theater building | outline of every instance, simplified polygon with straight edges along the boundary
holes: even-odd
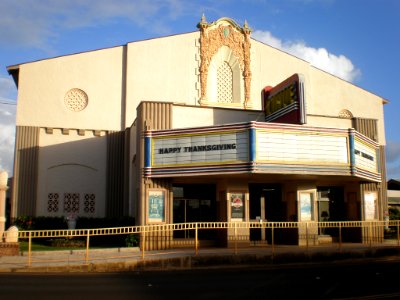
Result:
[[[253,39],[247,22],[242,27],[227,17],[210,23],[203,17],[195,32],[131,42],[125,45],[13,65],[7,68],[18,86],[18,94],[15,160],[12,205],[12,217],[25,215],[40,216],[62,216],[72,213],[85,217],[134,216],[137,225],[220,221],[242,222],[254,220],[303,222],[357,220],[383,220],[387,212],[385,169],[385,137],[383,105],[388,101],[372,93],[316,68],[305,61]],[[229,231],[224,237],[211,235],[200,238],[229,241]],[[250,240],[250,232],[246,230],[240,233],[245,239]],[[185,238],[183,233],[173,238]]]

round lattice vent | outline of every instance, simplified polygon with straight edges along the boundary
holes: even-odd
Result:
[[[74,112],[78,112],[83,110],[84,109],[85,109],[88,104],[88,96],[83,90],[76,88],[73,89],[69,90],[66,94],[64,98],[64,102],[67,108],[72,111]]]

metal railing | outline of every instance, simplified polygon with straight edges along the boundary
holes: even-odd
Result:
[[[287,238],[289,231],[294,236],[292,245],[296,244],[300,247],[305,247],[307,251],[311,247],[326,243],[336,247],[341,251],[344,243],[360,243],[366,245],[381,244],[390,239],[393,245],[400,247],[400,221],[362,221],[322,222],[261,222],[257,221],[247,222],[203,222],[153,225],[90,229],[40,230],[18,231],[18,239],[28,241],[28,266],[32,266],[32,243],[34,239],[64,238],[68,239],[79,238],[85,238],[85,263],[88,264],[90,251],[90,241],[92,237],[99,236],[126,235],[134,234],[140,237],[139,245],[141,258],[144,259],[146,251],[169,249],[176,247],[182,239],[175,237],[178,232],[185,231],[190,233],[191,238],[185,240],[185,245],[194,248],[194,254],[198,255],[200,244],[199,234],[212,230],[224,230],[227,246],[234,249],[236,255],[239,247],[242,243],[248,246],[260,244],[269,249],[274,256],[276,246],[286,243],[281,240]]]

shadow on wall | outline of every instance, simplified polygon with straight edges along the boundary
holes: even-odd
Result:
[[[122,173],[124,141],[119,140],[124,137],[124,133],[109,134],[96,136],[87,130],[83,136],[76,130],[69,130],[69,134],[51,133],[40,132],[40,144],[48,146],[33,147],[21,149],[17,149],[16,162],[16,184],[15,197],[19,203],[14,203],[18,216],[24,215],[49,216],[65,216],[71,213],[81,216],[90,217],[104,217],[106,213],[106,207],[107,191],[114,185],[121,185],[122,176],[115,176],[116,171]],[[117,161],[119,166],[111,166],[113,161]],[[118,201],[123,201],[123,197],[115,196],[119,199],[115,205],[118,205]],[[123,192],[123,188],[118,189]]]

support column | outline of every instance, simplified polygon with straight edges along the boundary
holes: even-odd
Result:
[[[0,242],[3,242],[3,236],[5,229],[5,225],[6,219],[5,215],[6,205],[6,192],[8,188],[7,185],[8,175],[6,171],[2,171],[0,174]]]

